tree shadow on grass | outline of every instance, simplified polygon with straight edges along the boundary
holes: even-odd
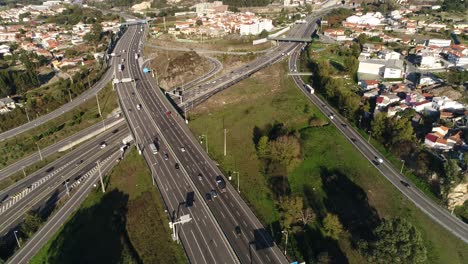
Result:
[[[356,242],[361,239],[369,240],[372,236],[372,231],[381,221],[376,210],[369,205],[367,195],[364,190],[346,177],[342,172],[335,170],[329,170],[325,168],[321,168],[321,175],[323,184],[323,188],[327,195],[324,204],[328,211],[329,212],[338,215],[343,227],[351,233],[351,241],[354,247],[356,246]]]
[[[270,187],[273,192],[275,196],[275,200],[281,196],[286,196],[290,194],[291,193],[291,189],[289,183],[289,182],[286,176],[276,175],[268,177],[268,182],[269,180]]]
[[[330,263],[348,263],[348,260],[346,256],[340,248],[337,241],[328,237],[325,237],[318,229],[308,226],[307,226],[303,232],[295,233],[295,239],[297,242],[297,247],[303,258],[306,263],[315,263],[318,255],[323,252],[327,252],[330,258]]]
[[[58,236],[51,243],[49,249],[47,263],[75,263],[79,264],[88,263],[121,263],[123,259],[129,260],[130,259],[137,263],[141,263],[136,252],[129,239],[125,228],[128,196],[120,191],[114,190],[103,196],[100,202],[88,208],[80,209],[69,222],[67,222]]]

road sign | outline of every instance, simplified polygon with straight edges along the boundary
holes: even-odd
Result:
[[[148,68],[144,67],[143,70],[144,74],[145,73],[151,72],[150,71]]]

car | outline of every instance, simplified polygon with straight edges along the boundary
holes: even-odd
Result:
[[[200,172],[198,175],[198,178],[200,181],[203,180],[202,174]]]
[[[408,188],[410,187],[410,184],[402,180],[400,180],[400,183],[404,186]]]
[[[330,119],[334,119],[334,117],[331,113],[329,116]]]
[[[171,111],[166,111],[166,116],[170,116],[171,115]]]
[[[185,152],[186,151],[184,147],[181,147],[181,152]]]
[[[166,160],[166,162],[169,158],[169,157],[167,153],[165,153],[164,156],[164,160]]]
[[[114,116],[116,119],[120,117],[121,115],[122,114],[118,113]]]
[[[206,192],[205,197],[207,201],[212,201],[212,198],[211,193],[207,193]]]
[[[235,228],[235,232],[237,235],[241,235],[242,233],[241,227],[240,226],[236,226]]]
[[[79,160],[76,164],[76,166],[78,166],[83,163],[83,160]]]
[[[186,196],[185,207],[188,207],[186,208],[193,206],[195,193],[192,191],[190,192],[188,192]]]
[[[100,145],[100,148],[103,149],[107,146],[106,142],[102,142]]]
[[[179,169],[180,167],[178,163],[175,163],[175,169]]]
[[[141,104],[137,104],[136,108],[139,110],[141,109]]]
[[[214,198],[216,198],[218,195],[216,190],[212,189],[211,192],[211,196]]]
[[[378,164],[382,164],[384,162],[382,158],[376,157],[375,156],[375,160],[376,160]]]

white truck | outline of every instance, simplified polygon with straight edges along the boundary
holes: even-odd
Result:
[[[315,91],[314,88],[313,88],[308,84],[305,85],[305,86],[308,91],[312,94],[314,94]]]
[[[122,72],[124,68],[124,65],[122,64],[118,64],[118,68],[119,72]]]
[[[126,145],[133,141],[134,140],[132,135],[130,134],[126,136],[126,137],[122,139],[122,143],[125,145]]]
[[[135,60],[138,60],[139,56],[139,54],[137,53],[135,53]]]

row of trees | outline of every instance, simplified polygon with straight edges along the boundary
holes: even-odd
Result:
[[[100,23],[106,20],[118,20],[119,16],[111,13],[103,14],[101,11],[88,8],[84,8],[78,5],[70,5],[61,13],[53,16],[47,17],[43,17],[47,23],[55,23],[61,25],[74,25],[79,23],[80,21],[87,24]]]

